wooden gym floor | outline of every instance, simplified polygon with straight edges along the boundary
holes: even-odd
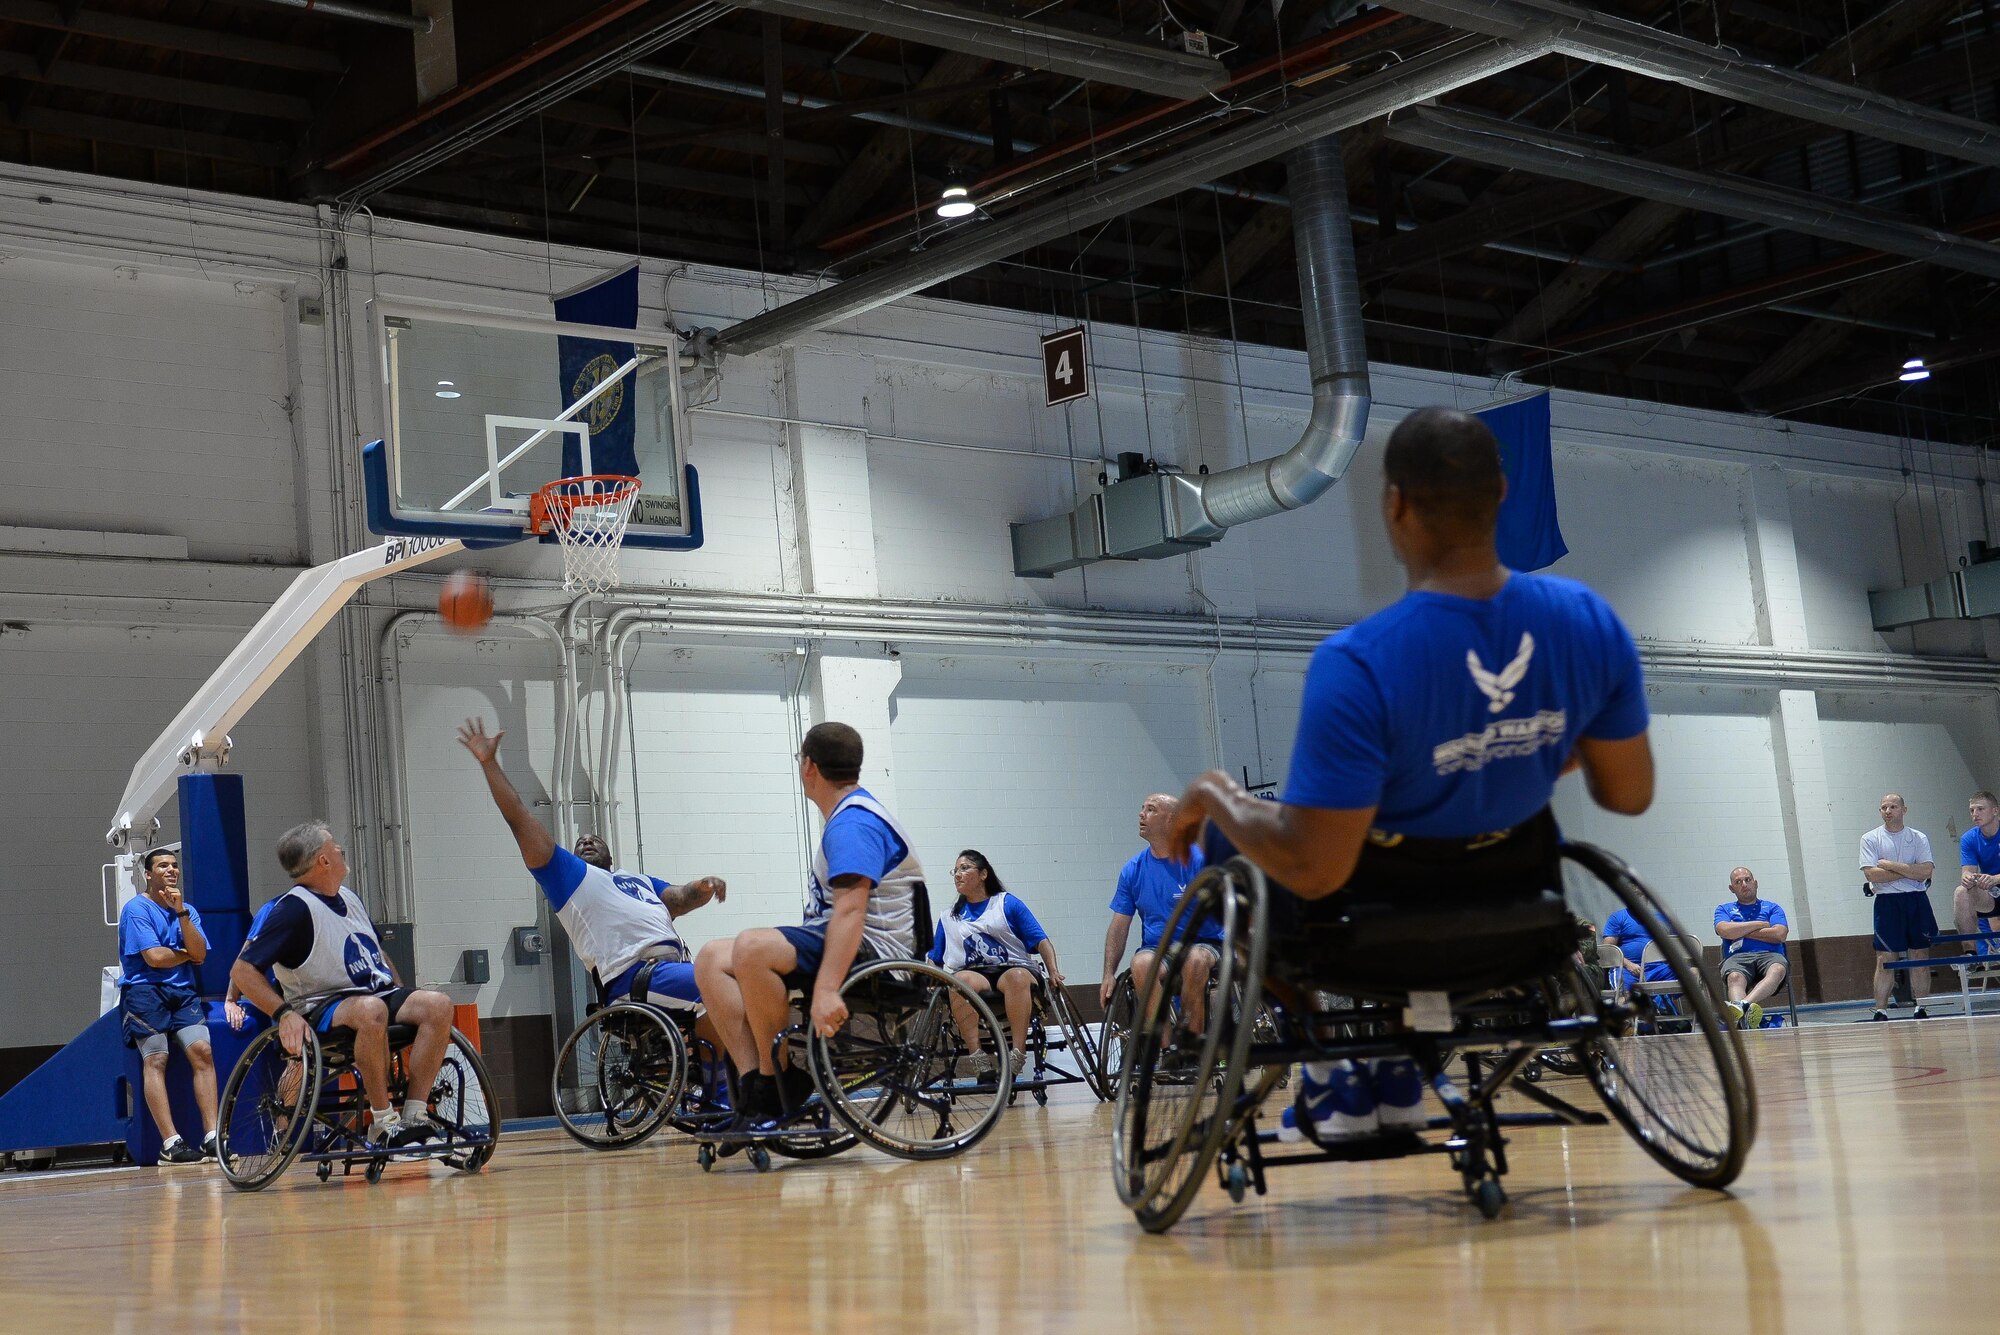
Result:
[[[1464,1201],[1442,1158],[1296,1168],[1273,1175],[1271,1196],[1236,1206],[1211,1186],[1171,1235],[1149,1238],[1117,1204],[1107,1171],[1110,1108],[1065,1090],[1044,1110],[1023,1098],[986,1143],[954,1162],[908,1165],[865,1149],[756,1176],[739,1156],[705,1177],[688,1142],[670,1132],[626,1155],[590,1153],[554,1132],[510,1137],[482,1176],[394,1167],[382,1184],[320,1183],[301,1171],[258,1196],[232,1192],[211,1166],[9,1178],[0,1182],[0,1329],[160,1331],[640,1331],[774,1335],[787,1332],[1422,1332],[1869,1332],[1969,1330],[1987,1325],[2000,1186],[2000,1020],[1941,1018],[1922,1023],[1830,1026],[1749,1036],[1761,1101],[1760,1140],[1731,1195],[1687,1190],[1652,1164],[1615,1127],[1524,1131],[1515,1136],[1508,1213],[1488,1224]]]

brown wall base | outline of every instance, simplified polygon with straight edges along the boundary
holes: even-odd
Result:
[[[482,1017],[480,1024],[482,1055],[498,1091],[499,1112],[503,1120],[553,1116],[550,1093],[555,1053],[555,1040],[551,1016],[545,1014],[503,1017]]]

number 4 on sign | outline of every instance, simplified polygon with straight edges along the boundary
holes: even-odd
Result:
[[[1083,397],[1090,393],[1087,343],[1084,326],[1077,326],[1042,338],[1046,403],[1053,406]]]

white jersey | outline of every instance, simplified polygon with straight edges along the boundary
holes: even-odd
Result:
[[[907,850],[902,861],[886,871],[868,893],[863,939],[880,958],[913,958],[914,896],[921,891],[924,876],[910,837],[882,805],[864,791],[856,790],[845,797],[828,817],[827,825],[844,810],[857,807],[879,818]],[[815,848],[804,926],[823,927],[831,918],[832,906],[824,832]]]
[[[276,964],[273,969],[281,991],[287,999],[347,989],[383,992],[394,986],[394,980],[365,907],[352,891],[343,885],[339,892],[346,914],[336,913],[323,897],[302,886],[296,886],[288,894],[304,902],[309,911],[314,930],[313,945],[305,960],[295,969]]]
[[[577,955],[608,985],[642,959],[665,956],[686,959],[686,948],[658,891],[668,883],[623,870],[607,870],[583,862],[584,873],[567,897],[555,905],[557,918],[569,936]]]
[[[1891,835],[1885,827],[1879,826],[1861,837],[1860,846],[1861,867],[1865,870],[1876,867],[1881,859],[1913,865],[1934,861],[1930,842],[1924,833],[1909,826]],[[1925,892],[1928,888],[1923,881],[1909,878],[1900,878],[1894,881],[1874,886],[1876,895]]]
[[[1041,973],[1041,962],[1029,949],[1006,916],[1008,895],[1004,893],[989,898],[978,920],[947,912],[940,923],[944,937],[942,966],[953,971],[969,967],[986,968],[1025,967]]]

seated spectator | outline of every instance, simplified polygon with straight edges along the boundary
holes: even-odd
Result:
[[[1772,996],[1784,982],[1788,969],[1785,944],[1789,932],[1788,921],[1781,906],[1758,897],[1758,881],[1748,868],[1738,866],[1731,871],[1730,888],[1735,898],[1718,906],[1715,915],[1715,929],[1723,944],[1722,972],[1728,994],[1727,1010],[1740,1027],[1753,1029],[1762,1026],[1762,1002]]]
[[[958,901],[938,924],[928,958],[950,970],[976,991],[997,990],[1003,998],[1008,1028],[1012,1074],[1018,1077],[1026,1062],[1025,1048],[1035,979],[1039,974],[1052,986],[1063,986],[1054,945],[1023,901],[1007,891],[986,857],[976,850],[963,850],[952,871]],[[983,1052],[976,1014],[970,1005],[956,995],[950,997],[955,1020],[971,1054],[971,1071],[983,1080],[994,1072],[994,1058]]]
[[[1655,982],[1672,980],[1672,970],[1665,961],[1656,961],[1649,965],[1642,964],[1645,947],[1651,942],[1651,936],[1626,909],[1621,907],[1607,917],[1602,939],[1619,950],[1623,956],[1625,977],[1621,980],[1610,980],[1623,992],[1643,976],[1644,981]]]
[[[119,926],[121,1015],[126,1045],[141,1052],[144,1098],[162,1138],[161,1162],[176,1164],[195,1162],[216,1154],[217,1096],[212,1049],[194,970],[207,956],[207,943],[197,911],[182,899],[178,853],[168,849],[153,849],[143,856],[146,888],[121,908]],[[174,1126],[166,1085],[170,1040],[180,1042],[192,1068],[195,1097],[205,1136],[200,1150],[186,1144]]]

